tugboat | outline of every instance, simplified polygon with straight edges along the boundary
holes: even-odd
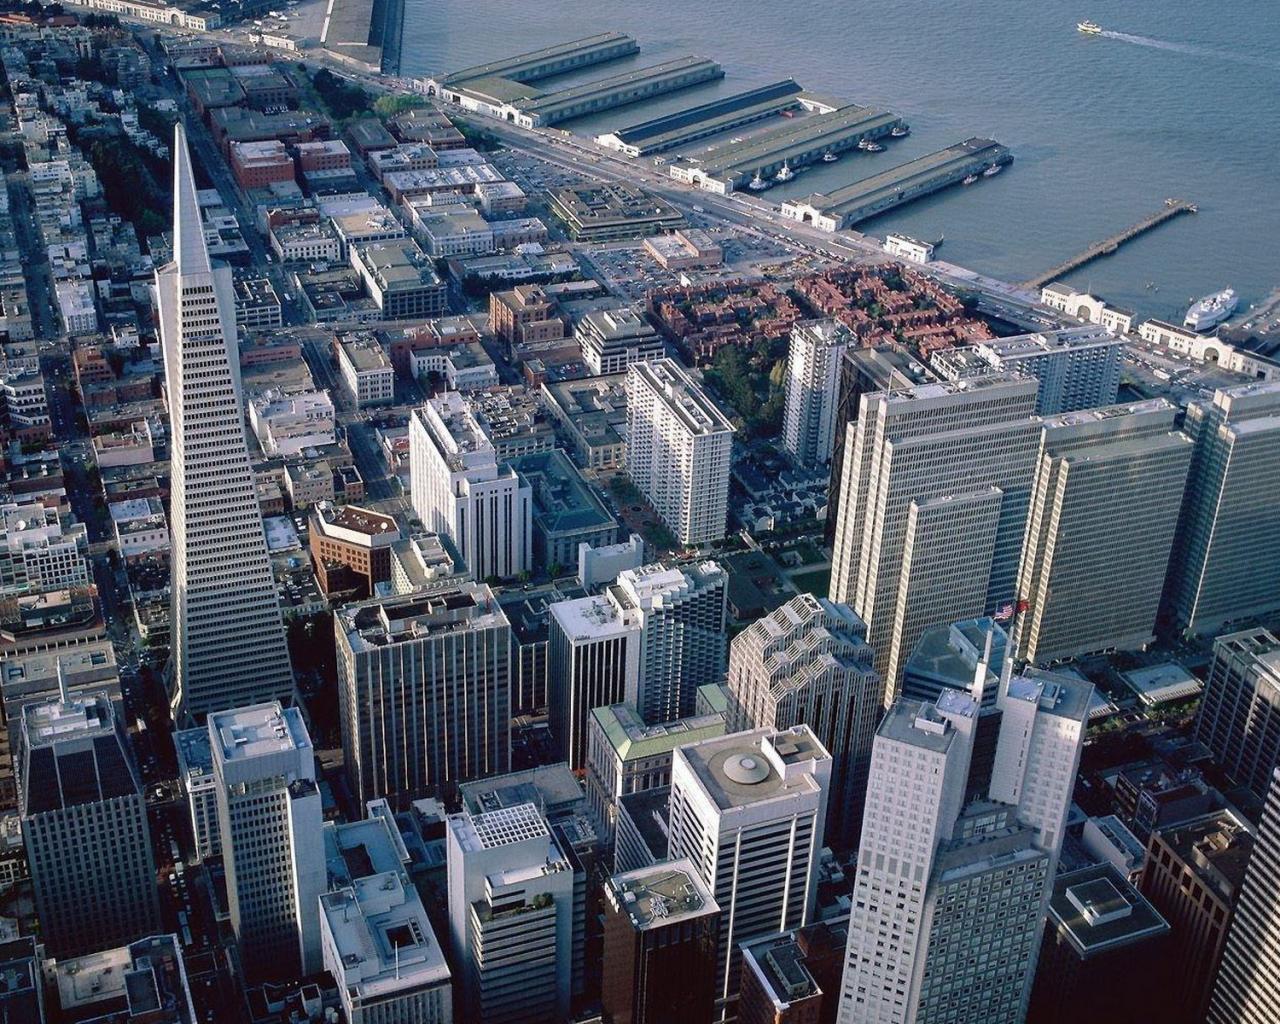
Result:
[[[776,174],[773,179],[781,184],[792,180],[795,176],[795,172],[790,168],[788,163],[784,159],[784,164]]]
[[[823,153],[822,160],[825,163],[833,163],[839,161],[839,156],[831,151],[829,150]]]
[[[758,169],[748,184],[749,189],[755,191],[762,191],[768,188],[769,184],[762,176]]]
[[[903,122],[897,125],[892,129],[890,134],[892,138],[902,138],[908,136],[911,130],[907,123]]]
[[[982,173],[984,177],[993,177],[1002,171],[1002,165],[998,164],[993,164],[985,169]]]
[[[882,152],[886,149],[882,144],[872,141],[865,147],[867,152],[875,153]]]
[[[1103,31],[1102,27],[1096,23],[1088,19],[1078,23],[1076,27],[1079,33],[1090,35],[1100,35]]]
[[[963,184],[967,186],[975,183],[979,181],[979,175],[975,174],[970,174],[963,179]]]

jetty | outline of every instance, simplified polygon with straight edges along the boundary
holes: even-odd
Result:
[[[1022,286],[1028,290],[1036,290],[1101,257],[1114,254],[1122,245],[1180,215],[1199,212],[1197,206],[1189,201],[1178,198],[1167,198],[1160,209],[1129,227],[1101,241],[1094,243],[1074,256],[1042,274],[1025,281]]]

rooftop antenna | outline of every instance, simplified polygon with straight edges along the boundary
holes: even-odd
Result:
[[[55,658],[56,673],[58,685],[60,701],[63,704],[68,704],[70,699],[61,660],[61,656],[57,655]]]
[[[989,667],[993,642],[993,628],[989,628],[985,635],[984,651],[975,668],[974,678],[971,687],[971,694],[976,703],[981,705],[985,688],[986,677],[989,671]]]

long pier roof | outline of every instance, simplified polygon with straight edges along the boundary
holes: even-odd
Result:
[[[505,77],[519,80],[522,71],[580,52],[630,42],[638,49],[638,45],[632,36],[619,32],[607,32],[561,43],[538,50],[512,56],[467,68],[451,73],[444,78],[445,83],[455,85],[472,79],[484,77]]]
[[[847,133],[851,130],[867,130],[899,120],[897,115],[873,108],[850,104],[828,114],[817,114],[797,119],[740,142],[725,143],[710,150],[702,157],[702,168],[707,177],[718,178],[734,172],[746,171],[786,158],[791,152],[801,152],[823,144],[828,137]]]
[[[576,104],[634,85],[680,74],[701,67],[720,69],[719,65],[707,58],[696,56],[685,56],[672,60],[540,95],[528,102],[519,105],[522,113],[544,115],[566,105]]]
[[[659,137],[713,119],[722,115],[735,113],[756,105],[796,95],[802,92],[802,88],[793,78],[784,80],[684,109],[616,130],[612,134],[624,144],[646,143]]]

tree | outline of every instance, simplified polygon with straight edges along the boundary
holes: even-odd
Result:
[[[426,97],[410,93],[396,95],[385,94],[377,98],[373,105],[374,112],[383,118],[388,119],[406,111],[427,106],[428,102]]]

